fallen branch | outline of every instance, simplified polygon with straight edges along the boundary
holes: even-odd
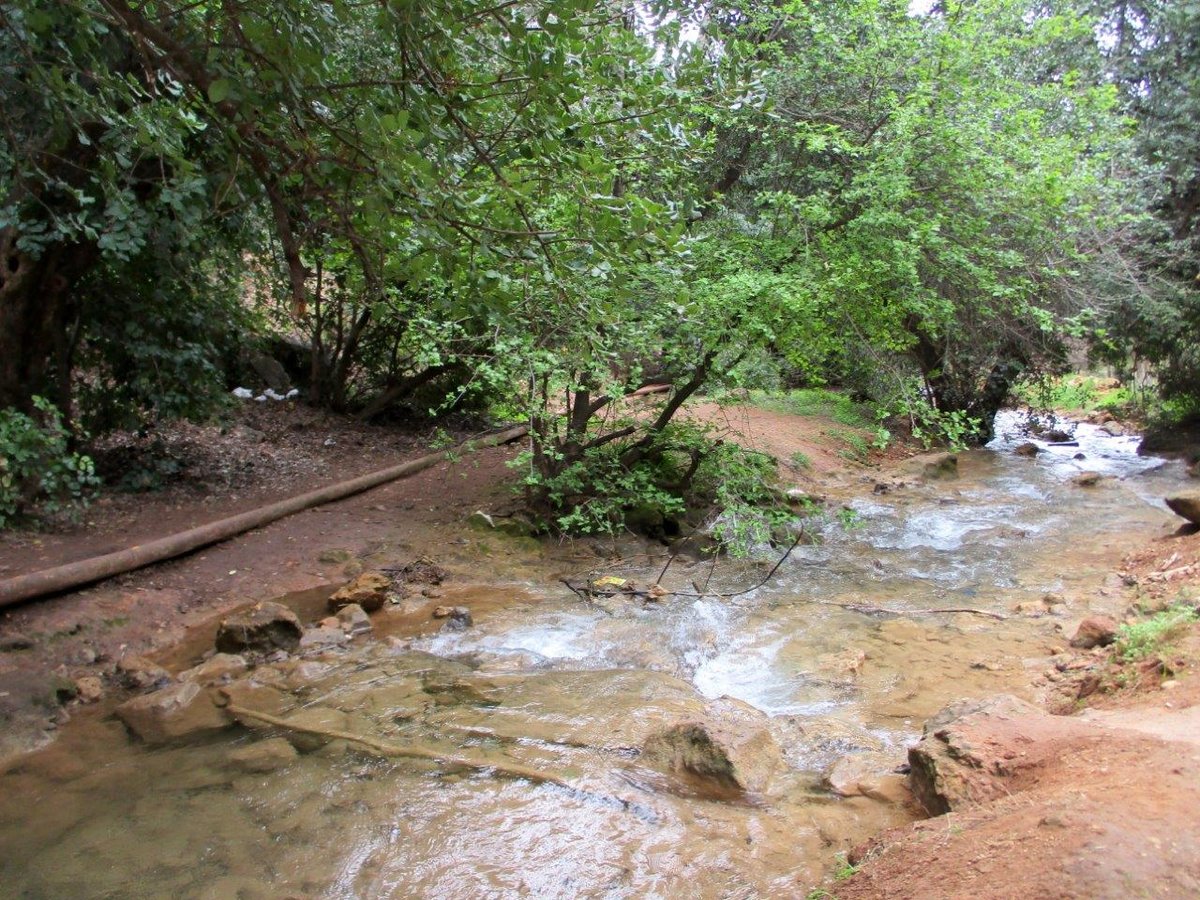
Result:
[[[456,454],[476,448],[496,446],[519,439],[528,433],[527,426],[519,426],[496,434],[464,443],[450,451],[440,451],[388,468],[319,489],[127,549],[0,581],[0,608],[46,595],[58,593],[164,561],[225,540],[298,512],[345,498],[432,467]]]
[[[617,806],[649,821],[655,821],[657,817],[653,810],[636,802],[578,787],[560,777],[535,768],[509,763],[499,763],[446,753],[426,747],[395,744],[371,737],[338,730],[303,725],[233,704],[224,709],[236,719],[245,718],[282,730],[345,741],[387,758],[404,758],[426,760],[448,768],[465,769],[489,776],[523,780],[536,785],[548,784],[567,790],[574,794]]]
[[[535,784],[551,784],[572,790],[578,790],[568,782],[554,775],[535,769],[513,764],[497,763],[448,754],[427,747],[394,744],[371,737],[343,731],[299,724],[265,713],[232,704],[225,708],[234,718],[247,718],[282,730],[345,741],[356,744],[386,757],[420,759],[435,762],[443,766],[461,768],[486,774],[530,781]]]

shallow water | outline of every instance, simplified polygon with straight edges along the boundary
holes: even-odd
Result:
[[[764,587],[729,600],[676,597],[652,604],[617,599],[597,608],[562,587],[553,563],[518,558],[504,567],[522,578],[489,585],[458,577],[436,602],[471,605],[477,626],[464,632],[436,632],[423,608],[379,615],[376,640],[262,675],[292,707],[342,709],[352,729],[384,740],[549,772],[572,787],[502,779],[423,761],[376,758],[337,740],[272,772],[252,775],[230,764],[230,752],[265,736],[240,727],[198,744],[153,750],[129,741],[121,725],[97,712],[76,718],[53,747],[25,757],[0,777],[0,895],[26,898],[151,897],[749,897],[803,894],[830,867],[834,852],[913,813],[884,799],[834,797],[823,785],[823,772],[846,754],[872,754],[882,772],[902,761],[923,720],[953,699],[1005,691],[1022,694],[1076,619],[1120,603],[1108,573],[1115,555],[1172,525],[1162,501],[1184,478],[1180,464],[1136,457],[1136,441],[1078,426],[1079,447],[1048,448],[1033,460],[1012,455],[1018,422],[1006,415],[991,450],[962,454],[957,481],[892,486],[887,492],[848,499],[861,524],[848,531],[826,526],[821,545],[800,547]],[[704,716],[708,699],[734,697],[764,713],[783,762],[768,787],[752,795],[725,795],[652,771],[637,756],[644,736],[670,722]],[[719,565],[712,584],[726,593],[760,581],[771,560],[763,564]],[[709,566],[676,561],[662,583],[681,592],[708,578]],[[1065,597],[1060,615],[1032,618],[1011,613],[1015,604],[1039,601],[1049,591]],[[664,562],[601,565],[596,572],[653,581]],[[1109,476],[1092,489],[1070,483],[1081,470]],[[951,607],[1003,613],[1004,621],[939,610]]]

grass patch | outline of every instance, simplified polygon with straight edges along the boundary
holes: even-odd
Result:
[[[1116,415],[1126,415],[1137,406],[1136,399],[1131,389],[1120,385],[1113,379],[1080,374],[1071,374],[1057,377],[1047,377],[1022,383],[1014,389],[1014,396],[1023,403],[1034,408],[1087,413],[1106,411]]]
[[[765,410],[800,416],[824,416],[851,428],[870,430],[875,429],[875,412],[870,404],[856,403],[844,394],[823,388],[795,389],[779,394],[756,391],[750,393],[750,403]]]
[[[801,451],[796,451],[791,455],[790,460],[792,466],[799,470],[808,470],[812,468],[812,462],[810,457]]]
[[[1135,662],[1165,653],[1174,641],[1181,637],[1190,625],[1200,619],[1196,608],[1184,605],[1176,605],[1137,623],[1119,626],[1115,643],[1116,656],[1124,662]]]

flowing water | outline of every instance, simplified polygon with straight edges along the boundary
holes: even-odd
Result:
[[[471,605],[477,625],[465,631],[433,631],[425,608],[401,608],[378,615],[376,638],[306,661],[293,660],[256,671],[249,687],[280,713],[322,709],[342,729],[381,741],[543,771],[562,783],[537,784],[448,764],[392,758],[340,741],[257,768],[231,762],[238,751],[271,736],[266,729],[236,728],[188,745],[155,749],[130,741],[120,723],[100,713],[76,718],[52,747],[20,759],[0,777],[0,896],[29,898],[508,897],[744,897],[804,895],[848,844],[912,817],[891,774],[926,718],[951,700],[1006,691],[1024,694],[1080,616],[1119,608],[1119,591],[1108,574],[1116,557],[1173,524],[1159,498],[1180,486],[1182,466],[1136,455],[1134,438],[1113,438],[1086,424],[1077,428],[1078,447],[1049,447],[1032,460],[1011,454],[1019,421],[1006,413],[991,449],[961,455],[958,480],[850,491],[845,499],[859,521],[851,530],[825,525],[820,544],[800,545],[765,585],[730,599],[675,596],[653,603],[617,598],[591,605],[566,589],[550,566],[524,558],[508,564],[521,579],[455,578],[436,602]],[[638,756],[646,736],[676,721],[717,719],[730,708],[775,739],[755,749],[775,771],[745,794],[659,773]],[[872,771],[870,796],[836,797],[823,781],[827,769],[849,755]],[[709,579],[709,564],[675,561],[662,582],[682,594]],[[721,564],[712,585],[727,593],[761,580],[767,568]],[[652,582],[664,562],[602,564],[596,572]],[[1093,488],[1071,482],[1084,469],[1107,476]],[[1013,614],[1018,604],[1046,615]],[[1004,614],[993,619],[952,608]]]

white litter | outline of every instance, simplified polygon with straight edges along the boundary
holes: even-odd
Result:
[[[233,396],[239,399],[251,399],[254,395],[252,391],[246,388],[238,387],[232,391]]]

